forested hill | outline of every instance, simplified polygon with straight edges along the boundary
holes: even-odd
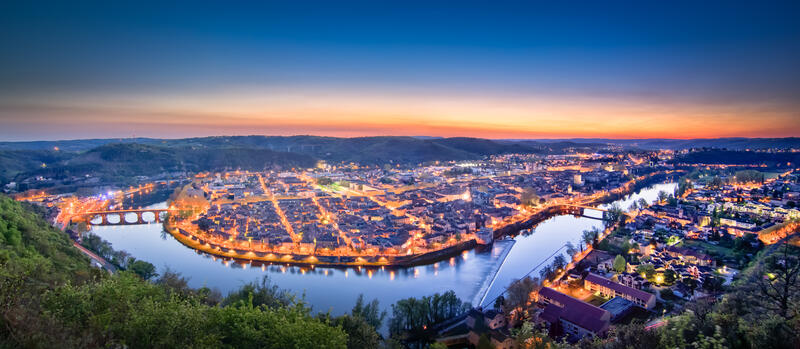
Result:
[[[450,156],[463,156],[486,155],[507,152],[517,152],[538,151],[545,148],[540,144],[512,144],[485,139],[461,137],[449,138],[432,138],[389,136],[345,138],[316,136],[255,136],[227,136],[172,139],[134,138],[122,139],[99,139],[52,141],[12,142],[0,142],[0,150],[52,150],[57,147],[62,151],[75,152],[82,152],[108,144],[140,144],[167,147],[220,148],[248,148],[311,154],[324,158],[329,155],[334,159],[343,159],[347,161],[356,161],[359,154],[368,153],[367,149],[380,150],[395,146],[406,146],[417,147],[432,146],[444,153],[432,155],[438,159]]]
[[[348,337],[342,329],[332,324],[339,320],[312,316],[309,308],[294,301],[290,296],[264,284],[250,285],[222,300],[210,296],[209,291],[189,289],[179,276],[168,273],[150,283],[129,272],[112,275],[89,266],[89,260],[72,246],[66,235],[52,228],[31,209],[4,196],[0,196],[0,311],[0,348],[90,348],[113,347],[148,348],[205,347],[222,348],[346,348]],[[376,331],[362,320],[355,319],[363,338],[378,338]]]
[[[87,140],[85,144],[94,146],[83,150],[81,141],[19,143],[15,149],[12,143],[4,143],[2,148],[15,150],[0,150],[0,182],[6,182],[23,177],[40,176],[51,178],[63,178],[88,174],[109,179],[174,171],[199,171],[229,169],[246,169],[257,170],[274,167],[290,168],[314,166],[319,159],[334,162],[353,162],[364,164],[409,163],[413,164],[431,161],[470,160],[493,154],[542,152],[547,149],[531,144],[503,143],[484,139],[466,138],[421,139],[410,137],[380,137],[342,138],[307,136],[277,137],[254,136],[212,137],[168,140],[135,139],[140,142],[104,143],[100,140]],[[60,148],[55,151],[56,144],[66,144],[70,152]]]
[[[64,179],[74,176],[90,175],[112,181],[122,178],[130,178],[141,175],[148,176],[165,172],[182,171],[208,171],[230,169],[261,170],[275,166],[282,168],[304,168],[313,167],[317,161],[314,157],[304,154],[290,153],[261,149],[230,147],[221,148],[179,147],[170,147],[129,143],[123,144],[106,144],[84,152],[74,153],[59,151],[0,151],[0,182],[9,181],[19,178],[26,178],[40,176],[57,179]]]

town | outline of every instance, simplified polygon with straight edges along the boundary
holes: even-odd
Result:
[[[583,339],[605,337],[615,325],[638,320],[646,322],[646,330],[667,325],[666,316],[683,312],[685,306],[697,301],[714,300],[721,296],[740,271],[756,258],[758,252],[779,242],[800,244],[796,234],[800,217],[796,202],[800,195],[797,169],[775,174],[766,180],[762,173],[750,170],[738,171],[730,177],[715,176],[711,170],[696,170],[683,176],[675,193],[662,192],[655,203],[634,202],[617,222],[609,222],[605,231],[585,231],[581,247],[567,247],[567,259],[559,255],[535,276],[519,280],[509,286],[507,293],[485,308],[474,308],[462,316],[437,327],[437,340],[450,346],[477,345],[482,339],[497,348],[514,348],[519,344],[510,331],[527,322],[545,330],[551,338],[560,338],[573,343]]]
[[[244,1],[5,1],[1,5],[0,97],[0,348],[651,349],[800,349],[800,97],[800,1]]]
[[[546,329],[550,336],[574,342],[585,338],[604,337],[615,324],[644,319],[652,329],[665,325],[664,316],[678,312],[690,301],[719,296],[754,256],[767,246],[792,238],[800,220],[798,171],[768,172],[724,166],[676,166],[667,162],[676,155],[668,150],[643,154],[576,154],[540,157],[522,154],[497,155],[480,161],[437,163],[420,166],[365,166],[319,162],[315,168],[261,172],[251,171],[203,172],[170,181],[151,182],[135,187],[113,189],[99,196],[81,197],[31,193],[17,198],[46,206],[52,221],[68,229],[79,242],[82,235],[71,229],[81,224],[130,224],[123,209],[115,222],[99,213],[122,209],[126,197],[159,188],[175,188],[164,216],[165,228],[186,246],[230,260],[253,260],[284,265],[394,266],[399,267],[431,263],[468,249],[506,239],[555,214],[577,214],[623,196],[647,183],[669,180],[678,182],[674,193],[660,192],[655,202],[633,201],[629,207],[613,207],[602,211],[605,229],[585,231],[579,244],[567,243],[566,249],[529,277],[515,281],[490,304],[478,305],[465,314],[439,324],[428,335],[449,346],[476,345],[482,337],[500,349],[514,347],[511,330],[527,322]]]
[[[337,167],[321,163],[316,168],[299,171],[200,173],[170,203],[178,212],[167,227],[181,241],[193,248],[225,257],[287,263],[342,265],[410,265],[434,262],[480,244],[487,245],[521,222],[541,213],[540,220],[582,205],[605,202],[613,194],[620,195],[631,190],[635,184],[672,171],[666,168],[636,165],[636,159],[597,155],[558,156],[530,161],[516,154],[479,161],[404,168],[360,167],[354,164]]]

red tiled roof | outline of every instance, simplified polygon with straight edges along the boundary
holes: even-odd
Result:
[[[593,273],[589,273],[584,280],[587,282],[591,282],[599,285],[613,290],[619,293],[628,295],[632,297],[640,300],[645,303],[649,302],[651,298],[655,297],[653,294],[646,292],[633,288],[614,282],[603,277]]]
[[[552,304],[547,306],[542,316],[544,319],[552,323],[557,319],[561,318],[590,331],[597,333],[602,332],[608,328],[610,319],[610,312],[544,286],[539,292],[540,296],[553,300],[555,303],[564,304],[563,308]]]

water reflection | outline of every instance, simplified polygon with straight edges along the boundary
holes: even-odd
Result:
[[[494,283],[488,290],[486,299],[493,299],[512,281],[520,277],[568,241],[577,245],[583,230],[603,226],[601,221],[585,217],[559,216],[540,223],[534,233],[516,235],[514,244],[499,243],[490,248],[471,250],[434,264],[409,268],[359,268],[305,267],[225,259],[187,248],[163,231],[159,224],[93,227],[93,232],[112,243],[115,249],[125,250],[137,258],[151,262],[161,271],[169,268],[189,278],[189,286],[217,288],[225,293],[267,275],[279,286],[304,296],[306,301],[319,311],[331,311],[336,315],[350,310],[358,294],[362,293],[369,299],[378,298],[382,306],[389,309],[390,305],[403,298],[421,296],[453,289],[462,300],[472,301],[484,285],[486,279],[496,274]],[[642,197],[652,202],[661,190],[673,192],[675,183],[656,185],[619,201],[623,208]],[[166,204],[162,202],[148,208],[165,208]],[[502,254],[507,254],[504,261],[500,260]]]

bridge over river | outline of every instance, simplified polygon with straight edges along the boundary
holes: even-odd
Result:
[[[164,221],[165,215],[176,210],[168,208],[166,209],[146,208],[144,209],[130,209],[108,210],[83,212],[72,214],[72,218],[78,217],[82,217],[91,221],[98,217],[101,219],[100,223],[92,225],[104,226],[109,225],[132,225],[141,224],[160,223]],[[125,219],[127,214],[135,214],[136,219],[132,220]],[[108,219],[111,217],[116,216],[120,218],[116,223]],[[144,214],[152,215],[152,220],[146,218]]]

